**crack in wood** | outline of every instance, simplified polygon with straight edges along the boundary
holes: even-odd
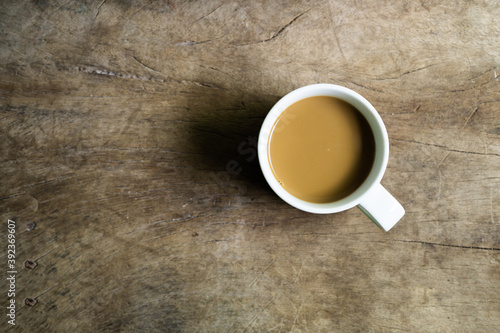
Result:
[[[118,72],[113,71],[101,68],[94,66],[77,66],[74,68],[68,68],[59,66],[60,71],[61,70],[81,72],[89,74],[111,77],[117,77],[123,79],[132,79],[152,82],[167,83],[190,85],[195,85],[197,86],[221,90],[222,88],[215,85],[203,82],[194,81],[186,80],[176,80],[160,78],[152,76],[140,76],[136,74],[129,74]],[[161,72],[157,71],[141,62],[137,58],[133,57],[136,61],[149,70],[165,76],[165,74]]]
[[[0,198],[0,200],[5,200],[13,198],[18,197],[26,193],[27,192],[25,192],[18,194],[14,194],[7,197]]]

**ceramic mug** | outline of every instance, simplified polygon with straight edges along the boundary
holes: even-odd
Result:
[[[290,205],[307,212],[325,214],[340,212],[358,206],[373,222],[386,231],[390,230],[402,217],[405,212],[401,205],[380,183],[387,166],[389,154],[389,144],[387,131],[381,117],[375,109],[364,97],[352,90],[341,86],[330,84],[314,84],[302,87],[289,93],[279,100],[269,112],[264,121],[259,134],[258,145],[258,155],[261,168],[267,182],[277,195]],[[272,172],[269,156],[269,148],[270,138],[274,124],[284,110],[297,101],[314,96],[329,96],[341,99],[352,105],[364,116],[372,130],[375,141],[375,158],[373,166],[366,180],[350,195],[340,200],[327,203],[313,203],[302,200],[288,193],[280,184]]]

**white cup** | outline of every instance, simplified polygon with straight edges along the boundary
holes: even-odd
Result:
[[[307,212],[322,214],[336,213],[357,206],[374,222],[385,231],[389,230],[401,219],[405,212],[401,205],[380,183],[387,166],[389,153],[389,146],[388,135],[384,124],[380,116],[375,109],[364,97],[350,89],[341,86],[330,84],[314,84],[299,88],[287,94],[275,104],[266,117],[261,128],[258,141],[258,155],[261,168],[269,185],[279,197],[292,206]],[[354,106],[365,117],[373,132],[375,140],[375,161],[370,173],[361,186],[348,196],[340,200],[328,203],[313,203],[302,200],[287,192],[276,179],[271,168],[269,156],[269,148],[270,138],[274,124],[284,110],[297,101],[314,96],[329,96],[341,99]]]

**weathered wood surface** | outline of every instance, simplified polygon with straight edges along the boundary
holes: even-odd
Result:
[[[398,332],[500,332],[500,23],[500,3],[496,1],[231,1],[69,1],[3,1],[0,5],[0,174],[1,249],[6,254],[8,218],[17,222],[17,303],[16,330],[24,332]],[[268,110],[284,94],[303,85],[321,82],[340,84],[360,92],[378,109],[387,127],[391,144],[390,160],[383,183],[407,209],[406,217],[389,233],[382,232],[356,208],[336,215],[313,215],[293,209],[279,199],[265,183],[251,145]],[[241,174],[228,175],[225,167],[234,160],[241,168]],[[34,307],[22,306],[26,297],[38,300]],[[39,264],[32,270],[22,267],[26,259]],[[32,220],[37,226],[29,232],[25,226]],[[7,294],[2,291],[2,308],[7,305]],[[2,311],[2,331],[9,326]],[[7,288],[5,278],[1,278],[2,290]]]

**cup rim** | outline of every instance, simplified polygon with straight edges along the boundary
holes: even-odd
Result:
[[[389,154],[389,144],[387,131],[381,117],[373,106],[360,94],[346,87],[327,83],[319,83],[301,87],[290,92],[281,98],[271,109],[264,120],[259,133],[258,144],[258,156],[261,169],[267,182],[276,194],[283,200],[292,206],[301,210],[313,213],[325,214],[343,211],[358,205],[376,185],[380,183],[387,166]],[[275,122],[286,108],[297,101],[314,96],[330,96],[342,99],[355,107],[365,117],[371,128],[375,138],[375,161],[369,174],[361,186],[348,196],[340,200],[328,203],[313,203],[302,200],[294,196],[285,190],[274,177],[268,157],[270,136]]]

